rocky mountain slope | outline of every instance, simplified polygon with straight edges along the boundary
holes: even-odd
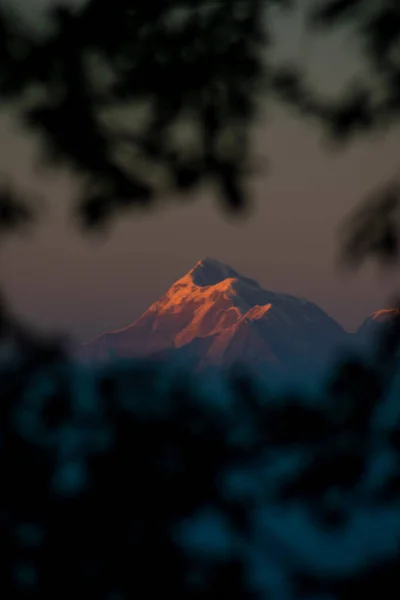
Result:
[[[358,330],[357,335],[361,341],[368,340],[376,337],[382,325],[385,325],[387,322],[400,315],[400,310],[395,308],[388,308],[390,309],[385,309],[374,312],[371,316],[366,319]]]
[[[262,289],[256,282],[239,274],[232,268],[214,259],[208,258],[199,262],[185,275],[173,284],[161,298],[149,307],[141,317],[124,329],[107,333],[81,347],[79,353],[81,358],[98,361],[116,357],[160,356],[177,356],[202,368],[213,366],[228,366],[237,362],[245,363],[255,368],[266,366],[281,371],[295,368],[304,369],[312,363],[324,361],[333,350],[345,344],[347,334],[338,324],[316,305],[306,300],[286,294],[280,294]]]

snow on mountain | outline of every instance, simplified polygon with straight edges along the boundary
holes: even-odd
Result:
[[[114,357],[159,356],[168,355],[173,351],[202,367],[217,365],[226,366],[239,362],[255,366],[269,365],[281,370],[291,369],[294,365],[306,367],[313,361],[326,356],[333,347],[344,343],[346,335],[343,329],[316,305],[303,299],[286,294],[280,294],[262,289],[257,282],[239,274],[231,267],[211,258],[206,258],[198,263],[185,275],[173,284],[163,296],[148,308],[142,316],[126,328],[105,334],[81,347],[80,356],[87,359],[102,360]]]

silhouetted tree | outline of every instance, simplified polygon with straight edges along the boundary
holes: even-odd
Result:
[[[320,33],[345,26],[359,52],[360,59],[354,55],[354,61],[360,60],[359,73],[337,99],[329,100],[318,93],[311,81],[305,81],[303,64],[289,66],[281,71],[275,79],[275,84],[281,98],[298,109],[303,116],[318,120],[337,143],[346,143],[354,136],[367,135],[377,130],[397,126],[400,115],[400,3],[390,0],[317,0],[307,4],[307,21],[310,27],[309,34]],[[365,258],[375,258],[382,264],[392,264],[399,256],[399,220],[400,184],[397,174],[393,174],[393,181],[389,181],[383,188],[371,191],[370,195],[350,216],[342,232],[343,236],[342,248],[345,261],[357,267]]]
[[[3,0],[0,6],[0,55],[1,59],[0,102],[19,101],[23,123],[38,133],[42,140],[45,159],[52,164],[68,164],[80,178],[79,214],[88,226],[104,226],[116,210],[135,205],[150,206],[165,193],[179,191],[186,200],[196,188],[207,182],[213,184],[229,209],[242,209],[247,203],[243,176],[252,170],[248,136],[260,101],[279,97],[322,123],[337,141],[345,142],[352,135],[396,124],[400,113],[399,6],[390,0],[363,2],[359,0],[329,0],[307,3],[309,34],[339,25],[351,26],[367,67],[339,101],[321,99],[304,76],[304,65],[289,67],[274,64],[269,51],[275,41],[271,29],[271,11],[275,5],[290,10],[299,5],[293,0],[202,0],[195,3],[182,0],[158,0],[148,4],[124,0],[114,1],[112,9],[101,0],[88,0],[75,6],[59,5],[49,10],[47,26],[34,28]],[[346,261],[355,264],[371,255],[386,263],[398,254],[398,181],[377,192],[349,218],[349,226],[344,228],[343,254]],[[21,201],[5,189],[0,198],[0,216],[3,227],[26,219],[27,212]]]
[[[243,178],[250,166],[248,139],[250,126],[257,114],[257,104],[268,64],[266,51],[272,42],[268,16],[273,6],[290,4],[283,0],[200,0],[195,3],[183,0],[155,0],[149,3],[129,0],[116,0],[111,7],[102,0],[89,0],[76,6],[60,5],[50,9],[46,27],[34,28],[13,12],[3,0],[0,15],[0,52],[2,67],[0,78],[0,99],[4,102],[18,99],[23,123],[37,132],[42,138],[45,159],[54,165],[61,162],[70,166],[80,178],[82,190],[78,205],[87,225],[103,225],[114,210],[134,205],[151,206],[159,195],[173,191],[190,192],[207,181],[215,185],[226,206],[232,209],[243,208],[245,204]]]

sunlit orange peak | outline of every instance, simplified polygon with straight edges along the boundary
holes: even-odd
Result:
[[[257,320],[261,318],[272,308],[272,304],[270,303],[263,306],[257,305],[253,307],[246,313],[245,317],[252,320]]]

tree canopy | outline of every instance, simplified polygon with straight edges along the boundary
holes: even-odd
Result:
[[[35,28],[4,0],[0,4],[0,103],[18,103],[23,124],[38,135],[44,158],[50,165],[65,164],[74,170],[82,186],[76,209],[81,220],[88,227],[105,226],[116,212],[131,206],[151,207],[168,192],[178,192],[187,201],[200,185],[211,184],[226,208],[241,212],[249,203],[245,182],[253,167],[249,137],[261,103],[278,98],[297,108],[304,117],[316,119],[337,140],[345,142],[352,136],[397,123],[400,112],[400,9],[395,1],[327,0],[303,5],[295,0],[200,0],[194,4],[186,0],[159,0],[149,3],[116,0],[111,7],[101,0],[51,6],[45,27]],[[274,46],[272,11],[276,8],[291,11],[301,6],[306,12],[309,36],[346,25],[359,47],[367,69],[338,100],[330,103],[318,96],[311,82],[304,80],[304,64],[278,65],[272,61],[270,51]],[[371,198],[361,204],[345,225],[342,243],[344,259],[357,265],[369,255],[389,263],[398,256],[398,184],[395,176],[383,190],[371,190]],[[0,196],[1,229],[26,221],[32,208],[5,185]]]
[[[185,200],[194,189],[205,182],[211,182],[225,205],[232,210],[243,208],[246,202],[243,178],[249,170],[249,126],[256,116],[260,90],[267,68],[265,51],[272,42],[268,16],[273,5],[287,5],[285,1],[243,0],[200,0],[195,3],[182,0],[159,0],[147,3],[117,0],[111,6],[102,0],[88,0],[77,7],[57,6],[50,10],[47,27],[36,30],[4,6],[0,14],[0,53],[2,64],[0,80],[0,97],[3,102],[19,99],[23,124],[37,132],[41,139],[45,159],[52,164],[63,163],[72,167],[82,182],[82,194],[78,202],[80,214],[87,225],[101,225],[118,209],[133,205],[152,206],[159,196],[169,191],[183,192]]]
[[[324,127],[336,142],[346,143],[356,136],[367,135],[379,130],[398,125],[400,114],[400,4],[391,0],[323,0],[309,3],[307,13],[308,32],[312,35],[317,32],[321,34],[345,26],[350,33],[354,47],[358,48],[362,61],[358,74],[338,98],[328,101],[316,92],[315,86],[309,81],[304,81],[303,64],[291,65],[283,70],[277,82],[281,98],[297,109],[304,117],[314,119]],[[393,179],[380,189],[371,191],[371,195],[354,210],[343,229],[342,250],[346,261],[356,266],[365,259],[372,257],[385,264],[391,264],[399,258],[399,240],[400,192],[398,173],[393,173]]]

